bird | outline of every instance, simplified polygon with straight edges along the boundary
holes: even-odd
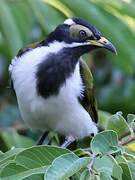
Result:
[[[34,129],[39,129],[45,132],[52,131],[65,136],[65,141],[61,147],[66,147],[74,141],[77,141],[93,134],[98,134],[98,129],[97,125],[98,115],[97,105],[94,93],[93,82],[93,77],[87,65],[81,57],[84,54],[94,50],[104,48],[116,54],[117,52],[113,44],[102,35],[100,31],[87,21],[77,17],[65,19],[63,24],[58,25],[45,39],[23,48],[19,52],[12,60],[9,66],[9,70],[13,87],[15,91],[22,118],[29,128]]]

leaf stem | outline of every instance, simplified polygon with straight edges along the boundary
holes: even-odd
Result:
[[[96,157],[97,156],[93,153],[94,154],[91,154],[92,161],[91,162],[88,166],[88,167],[91,171],[94,164]]]
[[[89,148],[83,148],[82,150],[90,152],[92,155],[92,151],[91,148],[87,147]]]
[[[135,140],[135,136],[131,137],[124,141],[119,143],[119,145],[123,146],[128,144],[129,143]]]
[[[108,155],[117,166],[118,164],[118,163],[115,158],[111,155]]]

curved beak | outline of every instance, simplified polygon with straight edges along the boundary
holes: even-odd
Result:
[[[98,40],[87,40],[87,42],[90,42],[90,45],[98,46],[104,48],[105,48],[114,53],[117,55],[117,51],[113,44],[105,38],[103,37],[102,37]]]

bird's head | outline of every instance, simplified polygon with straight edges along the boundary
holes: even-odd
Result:
[[[102,35],[94,26],[90,24],[86,21],[82,19],[78,18],[70,18],[66,20],[65,19],[64,24],[60,24],[48,37],[47,39],[47,43],[51,43],[55,41],[61,42],[65,48],[72,48],[72,50],[74,49],[79,55],[79,56],[92,50],[99,48],[105,48],[111,51],[116,54],[117,54],[117,52],[115,48],[111,42],[104,37]]]

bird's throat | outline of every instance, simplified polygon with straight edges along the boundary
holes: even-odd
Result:
[[[52,53],[49,54],[46,59],[39,64],[38,69],[36,74],[37,78],[37,93],[41,96],[45,98],[47,98],[51,96],[52,95],[56,95],[58,94],[61,87],[65,82],[67,78],[68,78],[71,76],[75,69],[76,64],[78,60],[78,57],[75,55],[74,54],[71,49],[64,48],[56,54]]]

